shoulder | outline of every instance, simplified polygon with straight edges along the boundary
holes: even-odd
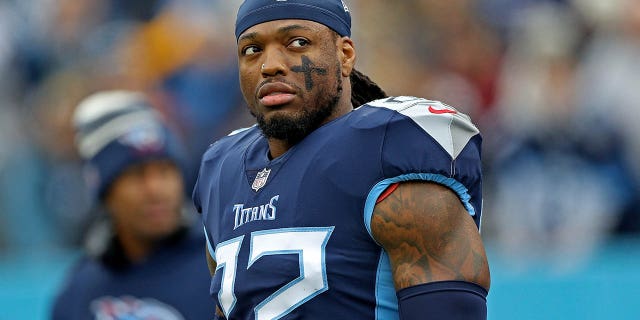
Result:
[[[385,139],[383,149],[389,155],[395,157],[402,155],[413,157],[418,153],[427,153],[433,156],[439,155],[444,160],[456,160],[463,152],[467,157],[469,153],[478,153],[473,157],[479,157],[481,140],[480,132],[471,120],[469,116],[442,102],[409,96],[398,96],[372,101],[362,106],[364,113],[384,112],[387,118],[384,123]]]
[[[197,179],[192,191],[192,199],[198,212],[202,213],[202,201],[206,201],[207,196],[200,194],[200,190],[208,188],[216,179],[215,172],[220,173],[220,167],[222,163],[241,164],[244,152],[251,144],[262,136],[259,128],[255,125],[251,127],[240,129],[234,131],[210,145],[203,155],[201,161]]]
[[[478,128],[474,125],[469,116],[459,111],[455,108],[442,102],[438,101],[415,97],[407,96],[398,96],[373,101],[366,104],[369,108],[376,108],[391,111],[395,114],[389,121],[388,126],[388,130],[398,130],[404,126],[411,125],[415,126],[435,140],[454,158],[459,154],[462,149],[472,137],[480,134]]]
[[[221,138],[209,146],[205,152],[202,160],[205,161],[228,154],[229,151],[240,150],[239,146],[245,145],[254,140],[258,136],[260,135],[260,131],[256,124],[250,127],[238,129],[233,131],[226,136]]]
[[[442,102],[413,97],[401,96],[372,101],[360,107],[383,112],[387,114],[379,156],[383,179],[372,190],[368,197],[365,222],[367,221],[375,200],[390,184],[406,181],[421,181],[434,182],[448,187],[456,194],[469,212],[479,224],[481,204],[481,188],[482,174],[481,149],[482,139],[478,129],[471,121],[469,117],[456,109]]]

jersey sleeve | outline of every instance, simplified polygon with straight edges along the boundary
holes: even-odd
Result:
[[[201,179],[201,175],[203,170],[201,166],[195,185],[192,192],[192,200],[195,207],[198,213],[202,214],[202,219],[205,238],[207,250],[213,259],[215,260],[215,254],[214,247],[211,241],[210,242],[211,236],[208,229],[207,231],[205,220],[206,213],[203,210],[203,201],[201,197],[201,193],[203,189],[203,179]]]
[[[202,214],[202,206],[199,191],[199,177],[198,177],[194,185],[194,187],[192,191],[192,198],[194,206],[198,213]]]
[[[387,124],[380,158],[384,179],[376,185],[367,198],[367,204],[372,212],[376,200],[388,186],[397,182],[418,180],[434,182],[448,187],[456,193],[478,227],[480,223],[482,196],[481,151],[482,138],[479,131],[468,116],[441,102],[412,97],[393,97],[368,103],[371,107],[387,108],[395,111]]]
[[[202,192],[206,192],[207,187],[209,187],[210,182],[207,178],[208,174],[207,169],[207,159],[211,158],[213,153],[215,155],[215,147],[218,143],[212,143],[207,149],[202,156],[200,163],[196,180],[193,187],[192,194],[192,199],[194,206],[198,213],[205,215],[204,208],[208,199],[203,196]]]
[[[243,133],[248,133],[253,128],[257,128],[257,124],[250,127],[237,129],[228,134],[227,136],[211,144],[204,153],[201,159],[197,178],[192,191],[192,201],[197,211],[204,216],[206,214],[205,210],[212,194],[207,194],[207,190],[211,188],[213,178],[211,172],[212,171],[211,164],[221,160],[229,150],[229,149],[234,147],[234,143],[228,143],[230,138],[235,136],[238,137],[244,136]],[[227,143],[222,143],[225,139]]]

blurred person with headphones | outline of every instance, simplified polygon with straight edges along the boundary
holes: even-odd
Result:
[[[212,318],[215,310],[209,292],[209,275],[202,252],[203,232],[198,228],[193,228],[183,212],[184,194],[182,146],[142,93],[124,91],[104,91],[89,96],[78,105],[73,118],[78,152],[86,163],[88,184],[108,216],[110,235],[103,245],[87,251],[69,272],[68,279],[59,293],[52,311],[52,319],[154,319],[171,320]]]

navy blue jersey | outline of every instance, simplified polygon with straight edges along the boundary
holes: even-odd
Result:
[[[215,312],[215,305],[208,293],[210,277],[203,252],[204,248],[202,242],[204,238],[201,232],[192,232],[175,238],[142,263],[133,265],[116,261],[105,263],[103,259],[98,259],[86,257],[81,259],[70,272],[68,280],[55,303],[52,314],[52,320],[83,320],[90,319],[113,320],[142,320],[149,319],[168,320],[213,319]]]
[[[368,103],[316,130],[280,157],[270,160],[267,141],[256,126],[236,132],[212,145],[204,156],[194,194],[195,206],[202,212],[210,253],[217,263],[217,271],[211,282],[211,293],[225,315],[231,319],[398,319],[398,309],[388,256],[371,236],[370,222],[376,199],[391,184],[402,181],[415,180],[431,181],[447,186],[456,193],[479,227],[481,214],[481,192],[480,135],[467,116],[442,103],[411,97],[393,97]]]

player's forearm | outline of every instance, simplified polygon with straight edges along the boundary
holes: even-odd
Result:
[[[431,320],[448,320],[453,319],[486,320],[487,316],[487,309],[486,304],[487,290],[476,284],[464,281],[438,281],[405,288],[397,292],[400,320],[415,320],[427,318]]]

